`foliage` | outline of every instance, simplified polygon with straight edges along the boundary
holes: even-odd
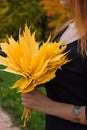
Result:
[[[29,27],[30,26],[31,26],[32,32],[36,30],[37,30],[36,37],[37,40],[41,42],[42,41],[47,39],[49,34],[52,34],[54,32],[55,28],[59,27],[61,23],[62,23],[67,20],[70,16],[69,10],[66,8],[64,8],[60,5],[59,0],[53,0],[55,1],[47,0],[32,0],[34,1],[28,0],[1,0],[0,9],[0,41],[1,41],[9,35],[13,35],[16,40],[17,40],[18,36],[19,30],[20,27],[22,31],[24,28],[25,23],[27,23]]]
[[[0,3],[0,39],[3,39],[5,36],[6,31],[7,21],[5,18],[7,16],[5,16],[7,11],[9,10],[8,2],[5,0],[1,0]]]
[[[1,0],[0,9],[1,13],[0,11],[1,18],[0,16],[0,35],[1,33],[0,38],[2,39],[7,37],[7,35],[13,35],[16,40],[19,32],[19,28],[23,29],[26,22],[29,26],[31,26],[32,31],[33,31],[37,30],[37,34],[36,39],[39,41],[43,40],[44,39],[45,39],[46,23],[46,17],[45,13],[41,11],[40,7],[38,5],[38,1],[40,0],[32,0],[34,1],[28,0]]]
[[[52,28],[52,31],[56,28],[58,27],[70,17],[70,12],[68,8],[67,10],[67,8],[62,6],[59,1],[60,0],[52,0],[54,1],[48,0],[41,0],[40,4],[39,4],[41,8],[45,11],[46,11],[48,18],[49,16],[48,22],[48,26],[51,30]]]

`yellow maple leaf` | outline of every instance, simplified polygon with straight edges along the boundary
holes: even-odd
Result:
[[[39,45],[37,41],[36,43],[35,37],[35,33],[34,32],[31,36],[30,27],[29,29],[27,25],[25,25],[25,29],[22,35],[19,32],[19,38],[16,42],[12,36],[8,38],[8,42],[2,43],[0,43],[1,48],[3,52],[7,55],[6,57],[0,56],[0,64],[4,65],[7,67],[2,71],[12,72],[10,73],[18,74],[22,76],[12,87],[13,88],[18,88],[18,91],[21,92],[26,93],[31,91],[36,87],[41,84],[43,84],[49,81],[55,77],[56,76],[55,74],[56,70],[69,61],[67,58],[67,53],[64,52],[66,48],[66,46],[62,46],[60,41],[59,43],[55,42],[53,44],[51,43],[50,42],[51,37],[49,37],[47,41],[43,43],[41,47],[39,49]],[[24,109],[23,117],[24,117],[26,123],[28,109]]]

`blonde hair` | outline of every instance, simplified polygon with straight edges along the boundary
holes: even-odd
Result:
[[[56,32],[57,35],[60,31],[61,31],[65,29],[71,22],[75,21],[76,23],[77,28],[79,36],[80,36],[79,44],[78,45],[78,49],[82,56],[87,56],[87,0],[68,0],[68,4],[71,10],[71,14],[72,16],[70,17],[74,19],[72,20],[67,21],[69,22],[66,21]],[[55,36],[55,35],[54,35],[53,40]]]
[[[79,49],[80,51],[83,56],[86,55],[87,57],[87,0],[69,0],[69,6],[71,7],[73,18],[74,16],[74,22],[75,20],[78,31],[78,35],[79,33],[81,40],[80,38]]]

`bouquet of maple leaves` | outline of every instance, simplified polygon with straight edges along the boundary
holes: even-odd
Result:
[[[69,61],[67,58],[67,52],[65,52],[66,48],[66,46],[61,44],[61,42],[56,42],[52,43],[50,42],[51,38],[50,35],[48,39],[48,40],[41,45],[41,47],[39,47],[39,43],[35,40],[35,31],[32,35],[30,29],[27,25],[25,25],[25,29],[23,33],[24,34],[19,33],[19,37],[18,41],[15,41],[15,40],[12,36],[8,38],[8,42],[0,43],[1,50],[6,54],[6,57],[2,56],[0,56],[0,64],[5,66],[5,69],[2,69],[2,71],[5,71],[13,73],[19,75],[21,75],[21,78],[13,84],[12,88],[18,88],[18,92],[25,93],[27,93],[33,91],[35,87],[36,87],[41,84],[48,82],[56,76],[55,74],[56,70],[61,68],[61,66],[65,64]],[[29,109],[25,107],[23,113],[22,118],[24,118],[24,125],[26,125],[26,121],[28,117]]]

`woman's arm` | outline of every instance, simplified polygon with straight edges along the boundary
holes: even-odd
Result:
[[[74,121],[75,117],[73,110],[74,112],[74,105],[70,104],[57,102],[52,100],[45,95],[39,91],[35,89],[35,90],[29,93],[22,93],[22,104],[27,107],[38,111],[43,113],[51,115],[65,119],[65,120]],[[78,115],[79,121],[78,123],[83,124],[87,124],[86,120],[85,111],[85,106],[81,106],[80,109],[80,114]]]

